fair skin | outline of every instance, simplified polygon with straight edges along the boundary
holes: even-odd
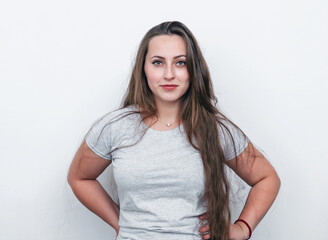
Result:
[[[152,38],[149,44],[144,67],[148,84],[154,96],[158,111],[157,113],[161,121],[158,121],[151,127],[157,130],[167,130],[175,127],[179,124],[177,120],[179,108],[179,102],[181,97],[187,90],[189,86],[189,75],[185,65],[186,57],[186,47],[184,41],[180,36],[174,35],[163,35]],[[78,199],[91,211],[97,215],[114,228],[118,235],[119,229],[118,221],[120,209],[110,197],[97,180],[97,177],[108,167],[111,162],[100,157],[93,152],[84,141],[77,152],[71,164],[68,176],[68,181]],[[252,153],[250,144],[236,159],[229,160],[227,164],[233,171],[252,187],[245,205],[241,213],[240,217],[249,223],[253,230],[271,206],[278,192],[280,185],[280,181],[274,169],[263,155],[257,149]],[[248,229],[243,223],[239,222],[236,224],[231,224],[229,240],[244,240],[248,235]],[[203,239],[210,239],[210,233],[203,234],[209,230],[209,226],[207,225],[199,229]],[[163,86],[167,84],[173,84],[177,87],[173,89],[165,89]],[[176,123],[169,127],[160,122],[175,122]],[[253,165],[248,161],[248,157],[254,157]],[[206,214],[198,217],[202,220],[207,218]],[[150,119],[146,124],[151,125],[149,124],[156,119]],[[250,152],[253,156],[248,156]]]
[[[153,94],[155,100],[160,121],[157,122],[151,127],[157,130],[168,130],[169,128],[165,126],[160,122],[176,122],[170,128],[175,127],[180,124],[176,121],[178,117],[179,105],[180,104],[179,100],[187,90],[189,86],[189,74],[186,65],[186,47],[183,38],[177,35],[163,35],[161,36],[157,36],[151,39],[148,47],[148,51],[146,55],[144,69],[147,79],[147,83]],[[162,87],[168,84],[178,86],[174,89],[166,89]],[[152,120],[148,120],[149,124]]]
[[[250,186],[252,187],[249,194],[245,205],[239,217],[247,222],[253,231],[271,206],[277,195],[280,187],[280,180],[275,170],[264,156],[256,148],[252,149],[250,144],[237,158],[231,160],[226,163],[234,172]],[[249,231],[246,225],[239,221],[238,223],[230,225],[230,240],[246,239],[249,235]],[[201,234],[210,230],[208,225],[200,229]],[[210,239],[210,234],[203,234],[203,239]],[[207,215],[202,215],[199,219],[206,219]],[[255,159],[249,162],[248,159]]]

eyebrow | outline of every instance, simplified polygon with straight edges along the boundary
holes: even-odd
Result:
[[[166,59],[164,57],[155,55],[156,56],[151,57],[151,59],[154,58]],[[174,59],[181,57],[186,57],[186,55],[177,55],[179,56],[175,56]]]

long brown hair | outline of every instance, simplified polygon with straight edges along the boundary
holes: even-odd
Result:
[[[146,75],[144,71],[144,65],[149,43],[153,37],[161,35],[171,35],[175,34],[180,36],[184,39],[187,51],[186,58],[186,64],[189,75],[190,84],[188,89],[185,94],[181,97],[179,116],[190,144],[199,151],[203,162],[205,178],[204,200],[207,204],[208,221],[212,240],[228,240],[231,217],[229,206],[229,183],[226,176],[225,169],[225,158],[223,153],[222,144],[223,139],[219,139],[219,132],[224,130],[228,133],[226,137],[230,138],[236,156],[236,148],[233,136],[229,129],[224,123],[227,122],[238,128],[245,138],[247,138],[245,134],[234,124],[218,110],[217,105],[218,101],[214,93],[211,78],[207,65],[196,40],[192,33],[183,23],[176,21],[169,22],[164,22],[150,29],[143,38],[139,46],[129,84],[126,92],[122,100],[121,109],[130,106],[138,106],[140,111],[132,111],[125,116],[135,113],[139,113],[143,116],[142,121],[149,117],[156,117],[158,120],[156,105],[151,91],[147,83]]]
[[[151,91],[148,86],[144,69],[145,58],[150,40],[155,36],[176,34],[182,37],[185,42],[187,51],[186,58],[186,64],[190,79],[190,84],[188,89],[181,99],[180,110],[180,118],[182,122],[189,141],[192,146],[200,152],[202,158],[206,180],[205,185],[204,198],[207,203],[207,208],[208,220],[210,227],[211,239],[222,240],[228,239],[230,220],[229,197],[229,184],[225,172],[224,164],[225,160],[219,137],[219,132],[222,126],[228,131],[233,144],[234,145],[234,141],[228,128],[224,125],[223,120],[228,121],[236,127],[233,123],[226,118],[217,108],[217,99],[213,90],[210,74],[207,65],[196,40],[192,33],[183,23],[176,21],[164,22],[150,29],[146,34],[142,40],[139,47],[127,91],[122,102],[122,107],[127,107],[131,105],[139,105],[143,110],[144,116],[156,116],[156,105]]]

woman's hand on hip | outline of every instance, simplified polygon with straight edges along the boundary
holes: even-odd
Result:
[[[235,224],[230,224],[229,236],[229,240],[243,240],[247,239],[247,236],[246,238],[245,233],[242,227],[237,223]]]
[[[234,224],[230,224],[229,235],[229,240],[244,240],[247,238],[243,229],[238,223]],[[200,227],[199,231],[202,235],[202,239],[210,239],[211,237],[211,235],[209,231],[209,224],[205,224]],[[199,218],[201,220],[205,220],[208,218],[207,214],[202,214],[204,215],[200,215]]]

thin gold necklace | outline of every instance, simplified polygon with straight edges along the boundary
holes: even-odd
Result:
[[[163,124],[168,127],[170,127],[178,120],[176,120],[172,123],[169,122],[165,123],[164,123],[158,118],[159,121]]]

